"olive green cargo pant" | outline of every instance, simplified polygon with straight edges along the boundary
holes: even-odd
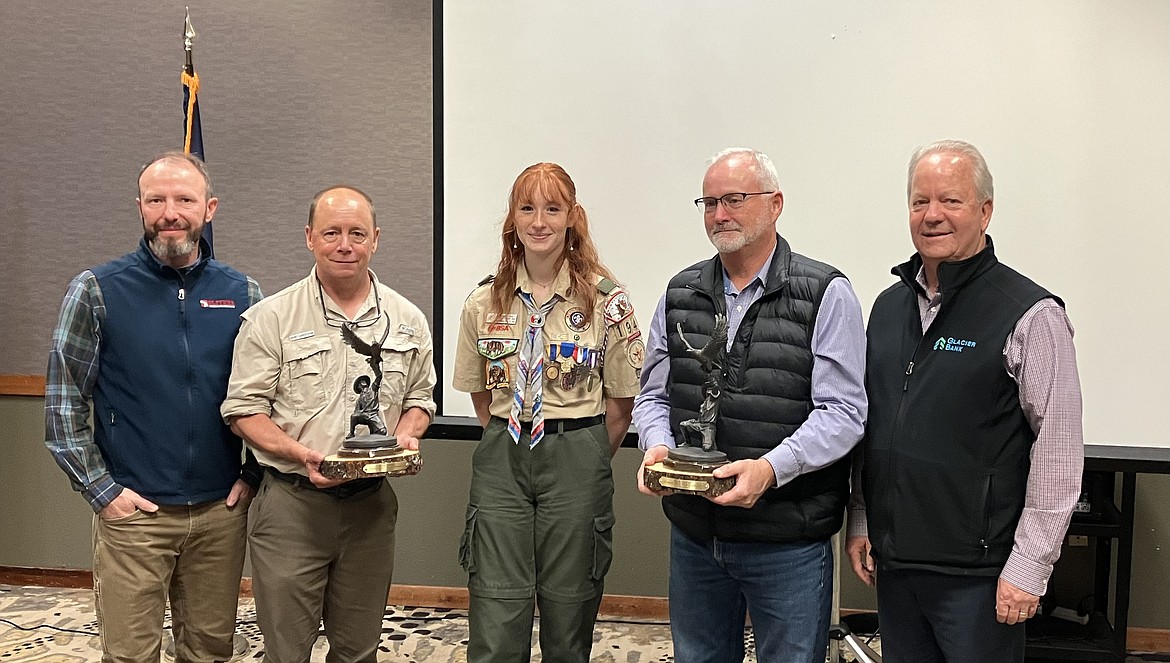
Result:
[[[473,456],[473,471],[466,525],[460,548],[460,562],[469,573],[470,627],[468,659],[471,663],[529,661],[534,602],[539,608],[541,657],[547,663],[588,661],[593,639],[593,629],[603,589],[603,580],[612,560],[613,488],[608,438],[603,424],[566,432],[548,426],[544,439],[530,450],[527,430],[515,445],[501,419],[492,418]]]

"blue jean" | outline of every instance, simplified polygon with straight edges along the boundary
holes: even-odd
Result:
[[[745,615],[750,612],[759,662],[824,663],[830,622],[833,561],[829,542],[785,544],[694,540],[672,525],[669,603],[675,663],[730,663],[743,661]]]

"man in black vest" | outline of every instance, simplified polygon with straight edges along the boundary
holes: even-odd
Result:
[[[891,661],[964,663],[1024,661],[1024,621],[1036,613],[1079,494],[1083,457],[1080,390],[1070,325],[1061,300],[997,260],[987,229],[993,209],[992,179],[982,155],[967,142],[943,141],[917,149],[909,165],[908,196],[911,238],[918,253],[892,271],[900,280],[877,297],[869,321],[866,384],[871,406],[865,439],[857,455],[847,550],[854,571],[868,586],[876,583],[884,655]]]
[[[864,390],[864,331],[860,306],[847,279],[833,267],[794,253],[774,228],[784,202],[773,163],[761,152],[735,147],[716,154],[703,180],[703,197],[696,200],[717,255],[676,274],[656,308],[648,334],[641,392],[635,401],[634,417],[645,456],[638,475],[639,490],[654,495],[643,483],[644,468],[663,459],[683,439],[680,423],[700,416],[707,374],[688,346],[704,347],[713,335],[717,315],[727,316],[727,342],[722,345],[722,393],[715,419],[717,447],[733,461],[715,471],[717,477],[735,476],[736,487],[715,499],[674,494],[663,498],[664,511],[672,524],[670,568],[670,611],[675,661],[682,663],[743,660],[745,613],[751,615],[759,661],[824,662],[831,602],[833,560],[828,539],[841,528],[849,490],[849,453],[863,433],[867,405]]]

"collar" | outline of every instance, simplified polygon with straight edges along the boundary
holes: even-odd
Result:
[[[308,284],[311,296],[315,304],[322,306],[343,319],[348,319],[338,306],[323,289],[317,276],[316,265],[311,268]],[[378,297],[376,292],[381,284],[373,270],[368,268],[368,273],[371,280],[371,287],[363,304],[361,311],[354,321],[359,321],[378,310]]]
[[[779,246],[779,242],[759,270],[756,275],[744,288],[739,291],[741,293],[758,281],[765,290],[768,283],[768,277],[776,251]],[[740,294],[732,291],[734,287],[725,267],[722,271],[723,275],[724,295]]]
[[[571,281],[568,264],[568,259],[562,261],[559,271],[551,284],[555,294],[560,295],[562,299],[568,300],[570,295]],[[515,280],[517,290],[521,290],[528,293],[532,293],[532,287],[534,284],[527,272],[526,267],[521,260],[517,265]]]
[[[777,234],[777,242],[770,259],[761,270],[765,295],[781,290],[786,286],[789,280],[789,267],[791,259],[791,248],[787,241],[781,236]],[[700,271],[699,281],[704,291],[715,297],[722,297],[726,274],[720,256],[717,254],[703,266]]]
[[[939,293],[948,293],[961,288],[997,264],[992,238],[988,233],[985,248],[976,255],[961,261],[941,263],[938,267]],[[915,253],[908,261],[892,268],[891,272],[913,290],[922,294],[926,292],[924,286],[918,282],[918,275],[923,269],[923,263],[919,254]]]
[[[145,236],[140,239],[136,253],[150,268],[163,275],[170,276],[177,275],[185,277],[189,275],[197,274],[202,271],[210,260],[210,246],[203,237],[199,237],[199,257],[193,264],[183,268],[175,268],[159,259],[150,248]]]

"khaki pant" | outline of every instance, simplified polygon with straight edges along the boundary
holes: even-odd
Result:
[[[111,522],[94,516],[93,539],[94,552],[93,573],[95,603],[103,649],[102,663],[158,663],[165,606],[169,595],[177,663],[209,663],[231,659],[240,580],[244,558],[247,502],[228,509],[223,500],[194,506],[162,506],[153,514],[139,511]]]
[[[307,663],[322,622],[329,645],[327,660],[331,663],[375,663],[393,568],[394,535],[398,504],[394,491],[387,481],[343,498],[310,488],[305,478],[293,484],[267,473],[253,504],[249,526],[249,541],[258,624],[264,638],[266,663]]]

